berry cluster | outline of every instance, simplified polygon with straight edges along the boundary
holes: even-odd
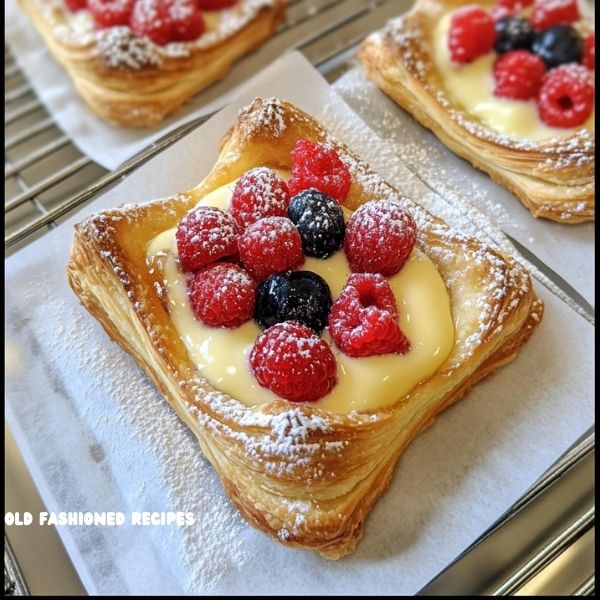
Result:
[[[233,6],[238,0],[65,0],[67,8],[73,12],[85,9],[89,10],[98,28],[107,28],[117,26],[129,26],[136,35],[148,38],[158,45],[164,45],[173,41],[191,41],[196,39],[206,30],[202,10],[219,10]]]
[[[264,167],[252,169],[237,180],[227,212],[208,206],[196,207],[180,221],[176,234],[180,268],[189,273],[188,294],[195,318],[211,327],[238,327],[253,317],[264,332],[257,338],[249,357],[250,367],[260,385],[291,401],[315,401],[330,391],[336,381],[337,365],[331,347],[319,336],[326,326],[339,350],[351,357],[408,352],[410,344],[400,329],[395,298],[385,276],[396,275],[408,258],[416,241],[416,224],[398,201],[372,201],[358,209],[346,224],[340,203],[346,199],[352,183],[349,170],[331,146],[300,139],[293,147],[291,175],[288,184],[274,171]],[[353,272],[339,298],[334,303],[327,282],[315,272],[299,270],[306,256],[324,259],[343,249]]]
[[[595,36],[592,31],[584,38],[573,25],[580,17],[576,0],[500,0],[490,14],[480,7],[470,6],[456,11],[452,16],[448,40],[448,46],[452,60],[460,64],[469,63],[493,50],[499,55],[493,70],[495,83],[494,94],[500,97],[521,100],[535,99],[540,117],[549,126],[565,128],[581,125],[591,114],[594,104],[594,85],[592,71],[595,67]],[[533,4],[529,19],[518,12]]]

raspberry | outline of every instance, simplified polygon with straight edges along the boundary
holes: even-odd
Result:
[[[497,6],[498,6],[514,11],[519,11],[528,6],[532,4],[534,0],[499,0]]]
[[[351,275],[348,279],[345,287],[331,309],[328,322],[329,331],[336,344],[346,355],[354,357],[369,356],[392,353],[405,354],[410,348],[410,343],[400,329],[398,322],[397,306],[394,295],[386,279],[380,274],[361,273]]]
[[[328,393],[336,384],[336,360],[328,344],[317,335],[308,327],[294,321],[287,321],[275,325],[263,332],[257,339],[251,351],[249,358],[251,368],[259,384],[285,399],[295,402],[314,402]]]
[[[269,275],[294,268],[303,262],[302,241],[300,234],[294,225],[289,219],[282,217],[268,217],[251,224],[239,237],[238,244],[240,259],[250,274],[259,282],[266,279]]]
[[[570,64],[553,69],[546,75],[537,99],[537,105],[540,118],[547,124],[554,127],[566,128],[579,126],[585,122],[592,112],[594,105],[594,98],[595,94],[591,72],[582,65]]]
[[[86,8],[87,4],[87,0],[65,0],[65,3],[68,9],[73,12]]]
[[[262,218],[272,216],[286,217],[290,196],[287,185],[273,170],[263,167],[251,169],[241,176],[236,184],[229,206],[229,212],[235,220],[241,232],[248,226]]]
[[[595,33],[591,31],[584,40],[584,48],[582,61],[583,65],[589,69],[594,70],[595,68]]]
[[[580,19],[580,15],[577,4],[577,0],[536,0],[530,19],[534,28],[538,30],[544,30],[554,25],[574,23]]]
[[[198,272],[188,281],[188,293],[194,316],[208,326],[234,328],[251,319],[254,310],[256,287],[255,283],[245,271],[236,265],[225,263],[216,263]]]
[[[129,21],[134,5],[135,0],[88,0],[88,8],[94,19],[95,25],[101,28],[106,28],[119,25],[127,25]]]
[[[288,184],[290,195],[294,196],[304,189],[314,188],[340,202],[344,201],[351,186],[351,174],[336,152],[332,147],[306,140],[298,140],[292,150],[292,172]]]
[[[396,274],[403,266],[413,249],[416,239],[416,225],[412,216],[403,209],[401,204],[398,200],[370,201],[355,211],[347,225],[344,249],[352,271],[378,273],[389,276]]]
[[[230,216],[217,208],[206,206],[201,206],[188,213],[180,222],[176,234],[176,238],[181,268],[185,271],[195,271],[219,259],[237,254],[237,226]]]
[[[469,63],[492,50],[495,40],[495,27],[493,18],[484,10],[475,6],[469,6],[458,10],[452,15],[448,39],[448,46],[452,60],[457,63],[462,64]]]
[[[208,10],[206,11],[215,10],[219,10],[223,9],[228,8],[236,4],[239,0],[198,0],[199,5],[202,10]]]
[[[194,0],[167,0],[168,14],[171,24],[171,40],[176,41],[191,41],[196,39],[205,31],[205,23],[200,10]]]
[[[495,22],[497,22],[505,18],[512,17],[517,15],[517,11],[501,5],[496,5],[490,10],[490,15]]]
[[[169,14],[169,4],[163,0],[137,0],[133,9],[130,20],[130,26],[134,34],[142,37],[146,37],[158,45],[166,45],[172,38],[172,23]]]
[[[516,50],[502,55],[496,62],[494,66],[495,89],[494,94],[500,97],[525,100],[536,96],[541,86],[546,70],[544,63],[539,57],[525,50]]]

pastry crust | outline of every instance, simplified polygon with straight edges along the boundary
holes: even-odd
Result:
[[[177,110],[194,95],[225,76],[238,59],[256,49],[275,32],[285,15],[286,0],[240,0],[234,9],[240,11],[238,23],[214,34],[206,33],[195,42],[178,42],[161,48],[145,38],[135,37],[127,27],[116,27],[98,32],[74,33],[68,26],[69,15],[62,0],[18,0],[38,30],[56,61],[67,71],[77,89],[94,113],[112,124],[125,127],[147,127],[155,125]]]
[[[203,451],[216,470],[228,494],[249,523],[286,545],[316,551],[333,560],[352,552],[361,535],[364,519],[389,482],[399,457],[412,438],[433,422],[436,414],[465,395],[476,382],[512,360],[542,318],[543,305],[534,293],[529,275],[518,263],[475,239],[456,232],[385,182],[346,147],[335,141],[314,119],[284,101],[257,99],[241,113],[223,141],[219,158],[210,173],[196,188],[173,197],[141,205],[128,205],[92,216],[76,226],[68,272],[69,283],[85,307],[98,319],[112,339],[131,354],[198,438]],[[192,363],[162,301],[160,274],[150,273],[146,260],[146,246],[156,235],[175,225],[203,196],[257,166],[290,169],[290,149],[299,138],[331,143],[351,170],[353,182],[346,204],[351,210],[374,198],[400,198],[416,219],[419,229],[418,246],[432,259],[447,286],[455,328],[455,344],[448,358],[433,375],[419,383],[411,392],[383,410],[339,415],[320,410],[317,405],[298,405],[281,400],[249,407],[217,390],[203,378]]]
[[[431,56],[431,39],[434,28],[443,14],[465,4],[460,0],[418,0],[411,11],[402,17],[390,21],[385,29],[367,38],[360,48],[358,56],[369,78],[382,90],[423,125],[429,129],[451,150],[487,174],[495,181],[515,194],[535,217],[542,217],[563,223],[576,223],[594,220],[594,204],[595,135],[582,128],[567,137],[540,141],[526,141],[500,136],[472,117],[446,95],[441,76]],[[477,0],[484,8],[493,6],[493,0]]]

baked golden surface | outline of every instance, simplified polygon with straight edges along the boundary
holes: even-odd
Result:
[[[147,127],[155,125],[177,110],[194,95],[225,76],[238,59],[256,49],[275,32],[285,15],[286,0],[240,0],[233,10],[239,11],[239,18],[213,33],[201,36],[197,42],[182,42],[161,47],[144,38],[133,36],[128,28],[116,27],[98,32],[75,31],[68,23],[72,17],[61,0],[18,0],[25,12],[38,30],[56,61],[67,71],[78,91],[95,114],[112,124],[125,127]]]
[[[516,195],[535,217],[542,217],[563,223],[577,223],[593,220],[595,212],[594,187],[595,155],[595,135],[583,128],[565,137],[540,141],[519,140],[499,135],[469,115],[446,94],[443,85],[443,78],[432,57],[432,36],[439,18],[448,11],[464,5],[462,0],[418,0],[411,11],[402,17],[390,21],[385,29],[367,38],[360,48],[358,56],[369,78],[382,90],[423,125],[432,131],[447,147]],[[495,5],[494,0],[481,0],[477,2],[484,8]]]
[[[146,204],[128,205],[91,216],[76,226],[68,272],[69,283],[85,307],[96,317],[113,340],[130,353],[197,437],[202,450],[219,475],[226,492],[249,523],[288,546],[317,551],[333,560],[353,551],[360,536],[366,515],[389,484],[395,466],[406,445],[433,421],[436,414],[465,395],[474,384],[514,358],[543,316],[543,305],[534,293],[529,275],[518,263],[475,239],[458,233],[386,183],[346,147],[335,141],[313,118],[284,101],[257,99],[242,111],[223,141],[218,161],[202,183],[188,192]],[[352,209],[374,198],[400,198],[419,225],[418,247],[433,260],[448,289],[455,328],[455,345],[441,368],[388,408],[370,413],[331,414],[313,405],[295,405],[284,400],[248,407],[210,385],[190,360],[162,300],[160,274],[150,274],[146,261],[146,244],[158,234],[174,226],[207,193],[235,179],[253,167],[291,168],[290,150],[299,138],[331,143],[349,167],[354,179],[346,203]]]

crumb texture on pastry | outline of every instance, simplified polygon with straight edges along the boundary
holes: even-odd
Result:
[[[202,450],[217,471],[227,493],[248,522],[284,545],[317,551],[327,558],[338,559],[354,550],[368,512],[387,487],[399,457],[412,439],[432,422],[438,413],[465,395],[474,384],[514,358],[543,316],[543,305],[535,295],[529,275],[517,262],[475,239],[455,231],[383,181],[349,149],[336,141],[311,117],[286,102],[277,99],[257,100],[239,113],[237,121],[224,138],[217,163],[199,185],[183,194],[145,204],[128,205],[91,216],[77,225],[68,272],[69,283],[85,307],[98,319],[108,334],[132,356],[157,385],[176,412],[197,437]],[[282,400],[250,407],[217,390],[197,371],[170,320],[156,273],[151,273],[146,262],[145,245],[159,233],[173,227],[203,196],[257,166],[290,169],[290,150],[300,138],[332,144],[352,172],[353,182],[346,203],[350,209],[376,198],[399,198],[416,219],[419,228],[418,247],[433,260],[448,290],[455,329],[455,344],[446,360],[436,372],[386,409],[337,415],[320,409],[315,405],[295,405]]]
[[[405,15],[391,20],[383,30],[368,37],[359,49],[358,55],[367,75],[380,89],[431,131],[451,150],[487,174],[495,181],[515,194],[535,217],[541,217],[563,223],[578,223],[593,220],[595,213],[595,187],[594,182],[595,160],[595,134],[582,127],[569,135],[541,140],[524,140],[501,135],[468,114],[449,97],[443,85],[443,74],[439,72],[432,54],[432,35],[441,16],[463,5],[460,0],[418,0],[411,11]],[[480,4],[485,8],[494,6],[492,0],[481,0]]]

